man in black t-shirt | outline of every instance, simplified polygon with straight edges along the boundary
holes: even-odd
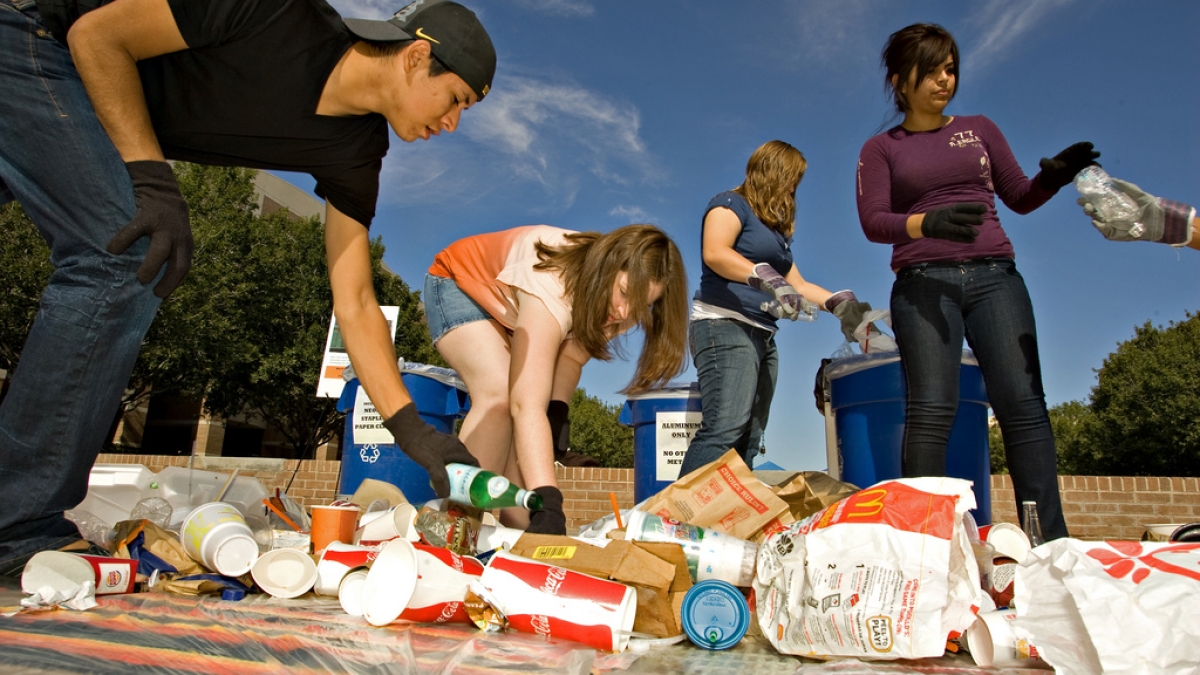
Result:
[[[456,130],[462,111],[487,95],[495,69],[495,49],[473,12],[446,0],[416,0],[386,21],[344,20],[323,0],[0,0],[0,176],[0,204],[17,198],[49,243],[54,270],[0,413],[0,492],[6,500],[0,515],[0,575],[18,570],[34,551],[75,546],[80,534],[62,514],[84,498],[91,466],[105,440],[142,340],[161,302],[185,276],[191,263],[192,241],[186,208],[166,159],[311,173],[326,204],[326,245],[335,312],[355,371],[401,448],[429,472],[439,496],[448,492],[445,462],[477,463],[460,443],[423,422],[401,380],[390,335],[373,290],[368,239],[390,127],[405,143]]]

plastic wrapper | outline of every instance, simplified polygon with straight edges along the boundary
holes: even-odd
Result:
[[[1059,539],[1035,548],[1016,571],[1014,603],[1018,609],[1012,632],[1038,646],[1041,657],[1063,675],[1082,675],[1151,673],[1170,675],[1196,673],[1200,659],[1200,598],[1200,543],[1159,543],[1124,541],[1099,542]]]
[[[447,548],[457,554],[471,556],[475,555],[480,524],[478,520],[456,510],[445,512],[423,507],[417,514],[414,526],[421,540],[429,545],[442,548]]]
[[[974,621],[983,593],[962,516],[976,504],[968,481],[949,478],[918,478],[884,481],[852,495],[768,538],[760,548],[755,583],[759,626],[764,636],[783,653],[814,657],[851,656],[867,660],[935,657],[943,654],[947,639],[960,636]]]

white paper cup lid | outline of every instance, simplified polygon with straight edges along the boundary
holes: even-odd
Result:
[[[261,556],[252,566],[251,573],[257,585],[272,596],[283,598],[293,598],[303,594],[312,588],[317,576],[316,564],[306,553],[293,549],[275,549]]]
[[[362,614],[374,626],[384,626],[396,620],[406,607],[415,590],[417,578],[415,550],[411,542],[404,539],[392,539],[384,545],[372,566],[364,583]]]

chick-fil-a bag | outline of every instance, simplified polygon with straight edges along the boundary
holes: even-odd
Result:
[[[1200,543],[1161,543],[1126,541],[1088,542],[1072,539],[1059,539],[1035,548],[1016,571],[1014,603],[1018,614],[1012,625],[1014,634],[1037,645],[1041,657],[1063,675],[1083,675],[1151,673],[1173,675],[1194,674],[1200,665]]]
[[[762,633],[780,652],[812,657],[851,656],[863,659],[907,659],[942,656],[948,637],[957,637],[973,623],[982,599],[979,574],[963,522],[964,513],[976,505],[969,480],[930,477],[884,481],[858,492],[769,537],[760,548],[755,583],[758,617]]]

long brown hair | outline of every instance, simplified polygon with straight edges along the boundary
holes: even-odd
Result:
[[[634,224],[607,233],[587,232],[567,234],[567,243],[556,248],[538,242],[537,250],[540,261],[534,268],[560,270],[567,295],[572,301],[572,335],[592,358],[607,360],[612,358],[611,337],[606,329],[616,276],[623,271],[629,276],[627,289],[630,316],[643,331],[643,346],[633,377],[622,393],[637,393],[664,385],[685,368],[688,316],[687,279],[682,257],[676,245],[663,231],[653,225]],[[661,285],[663,294],[652,304],[648,303],[651,282]]]
[[[770,228],[786,236],[792,236],[795,223],[795,192],[807,169],[807,163],[802,153],[788,143],[778,140],[772,140],[760,146],[754,151],[747,164],[745,181],[734,190],[747,200],[757,217]]]

